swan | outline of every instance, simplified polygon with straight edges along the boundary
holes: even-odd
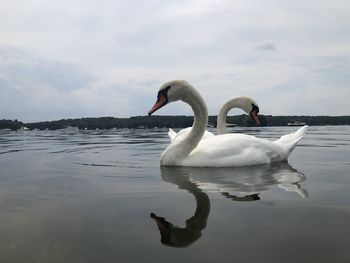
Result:
[[[249,114],[252,119],[257,125],[261,125],[258,117],[259,109],[258,105],[252,98],[244,96],[239,96],[241,97],[236,97],[229,100],[222,106],[217,117],[217,124],[218,134],[226,134],[226,121],[227,115],[230,110],[234,108],[239,108]],[[182,136],[186,136],[186,134],[191,131],[191,127],[188,127],[179,131],[177,134],[173,129],[169,129],[168,135],[173,143],[177,139]],[[206,130],[202,137],[204,139],[215,135],[211,132]]]
[[[164,151],[161,156],[160,161],[160,166],[179,166],[212,167],[247,166],[263,164],[286,160],[295,147],[297,143],[305,134],[308,127],[307,125],[302,127],[294,133],[288,134],[273,142],[266,139],[257,138],[251,135],[239,134],[225,134],[214,136],[201,140],[207,126],[208,118],[208,113],[206,105],[200,93],[188,82],[184,80],[174,80],[166,83],[161,86],[158,93],[156,102],[148,113],[150,115],[169,103],[180,100],[190,105],[194,113],[194,122],[190,132],[186,136],[182,136],[181,140],[177,140],[169,145]]]
[[[257,126],[259,126],[260,122],[258,116],[259,111],[259,107],[258,105],[252,98],[244,96],[239,96],[241,97],[236,97],[229,100],[222,106],[219,112],[217,119],[217,124],[218,134],[225,134],[226,132],[226,121],[227,115],[230,110],[234,108],[240,108],[250,116]]]

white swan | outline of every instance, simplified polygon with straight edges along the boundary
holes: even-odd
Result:
[[[217,124],[218,134],[225,134],[226,132],[226,121],[227,115],[230,110],[234,108],[239,108],[241,109],[249,115],[255,123],[256,125],[260,125],[260,122],[258,117],[259,109],[258,105],[252,98],[244,96],[239,96],[241,97],[236,97],[229,100],[222,106],[219,112],[217,119]]]
[[[150,115],[154,112],[168,103],[181,100],[187,103],[191,106],[195,116],[193,125],[191,131],[185,136],[175,142],[170,144],[161,156],[160,163],[163,166],[196,166],[203,167],[236,166],[246,166],[262,164],[286,160],[300,139],[305,135],[308,126],[301,127],[297,132],[282,136],[279,140],[272,142],[265,139],[261,139],[250,135],[238,134],[226,134],[214,136],[201,140],[207,126],[207,120],[208,116],[206,104],[197,90],[192,87],[187,81],[179,80],[173,80],[162,85],[158,93],[157,101],[148,113]]]
[[[259,110],[258,104],[250,97],[240,96],[241,97],[236,97],[229,100],[222,106],[217,117],[217,124],[218,134],[226,134],[226,121],[227,115],[230,110],[234,108],[239,108],[249,114],[252,119],[256,124],[256,125],[260,125],[258,116]],[[174,130],[170,129],[168,133],[172,143],[177,139],[182,136],[186,136],[190,131],[192,127],[187,127],[189,128],[182,129],[177,134]],[[202,140],[215,135],[211,132],[206,130],[202,137]]]

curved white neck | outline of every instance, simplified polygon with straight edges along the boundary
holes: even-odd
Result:
[[[198,144],[200,141],[206,129],[208,121],[208,113],[206,105],[203,99],[196,89],[190,86],[187,90],[187,95],[181,100],[190,105],[194,113],[194,122],[191,130],[188,134],[182,141],[175,143],[170,144],[168,148],[164,151],[161,157],[161,164],[168,165],[174,164],[175,165],[183,159],[187,157]]]
[[[242,97],[237,97],[227,101],[222,107],[217,118],[217,124],[218,134],[225,134],[226,132],[226,121],[227,115],[230,110],[234,108],[238,108],[242,109],[245,103],[245,99]]]

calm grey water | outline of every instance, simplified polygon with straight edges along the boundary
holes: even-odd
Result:
[[[350,262],[350,173],[350,126],[336,127],[312,127],[290,157],[289,162],[274,165],[243,168],[159,168],[159,156],[169,142],[166,129],[82,131],[77,130],[0,132],[0,262],[184,262]],[[297,129],[292,127],[235,129],[235,131],[272,139]]]

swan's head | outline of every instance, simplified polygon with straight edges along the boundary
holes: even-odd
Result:
[[[183,80],[174,80],[163,84],[160,88],[157,97],[157,101],[148,113],[149,116],[154,112],[156,111],[167,104],[174,101],[181,100],[185,100],[188,95],[188,90],[192,87],[187,81]]]
[[[256,124],[256,125],[260,125],[260,122],[258,116],[259,110],[259,106],[258,108],[257,104],[253,104],[252,102],[251,106],[252,108],[249,114],[250,114],[251,117]]]
[[[249,114],[252,119],[256,124],[256,125],[260,125],[260,122],[258,116],[259,111],[259,107],[258,105],[252,98],[248,97],[241,97],[243,102],[242,105],[242,109],[248,114]]]
[[[222,107],[219,114],[219,117],[224,117],[226,120],[227,113],[233,108],[239,108],[241,109],[249,115],[256,124],[256,125],[260,125],[259,118],[258,119],[259,108],[258,104],[252,98],[244,96],[239,96],[241,97],[235,97],[227,101]]]

